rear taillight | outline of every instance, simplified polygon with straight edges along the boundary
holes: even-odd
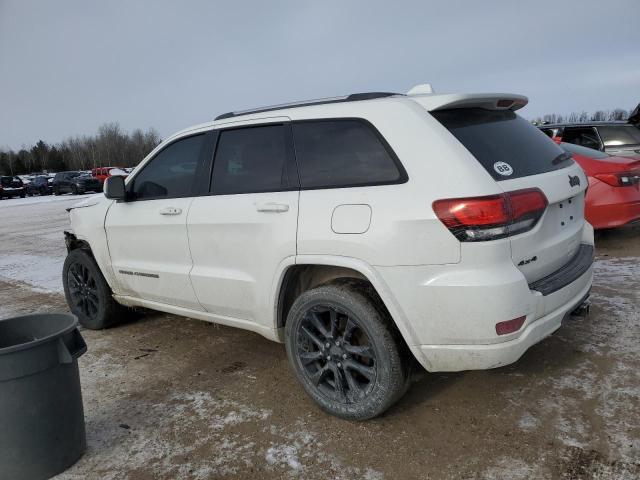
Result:
[[[595,174],[594,177],[603,182],[615,187],[632,186],[640,182],[640,170],[633,170],[635,171],[612,173]]]
[[[541,217],[549,203],[540,189],[524,189],[497,195],[480,197],[438,200],[433,203],[433,209],[437,216],[448,229],[461,241],[485,241],[503,238],[525,232],[533,228]]]

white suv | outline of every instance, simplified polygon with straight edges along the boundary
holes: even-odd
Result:
[[[309,395],[327,412],[349,419],[368,419],[383,412],[406,391],[413,356],[428,372],[494,368],[514,362],[531,346],[559,328],[564,317],[586,300],[592,283],[593,231],[582,215],[587,179],[578,165],[541,131],[513,112],[528,103],[526,97],[509,94],[434,94],[420,86],[408,94],[370,93],[220,115],[214,122],[187,129],[166,139],[125,179],[113,176],[106,181],[105,198],[90,199],[70,210],[73,233],[66,233],[68,251],[63,274],[67,302],[84,327],[99,329],[118,323],[131,307],[143,307],[251,330],[271,340],[285,343],[292,369]]]

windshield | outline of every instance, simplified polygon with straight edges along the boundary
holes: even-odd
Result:
[[[598,127],[598,131],[603,141],[605,146],[616,146],[635,145],[640,144],[640,129],[631,125],[619,125],[617,126],[602,126]]]
[[[430,113],[453,134],[496,180],[504,180],[534,175],[564,168],[574,162],[569,158],[565,159],[560,157],[566,153],[544,133],[510,110],[493,111],[476,108],[455,109],[435,111]]]
[[[566,152],[596,159],[607,159],[610,155],[601,151],[582,146],[564,142],[560,145]]]

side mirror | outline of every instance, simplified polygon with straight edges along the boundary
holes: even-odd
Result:
[[[124,178],[120,176],[111,176],[106,179],[104,185],[104,193],[106,198],[116,200],[125,200],[126,196],[125,184],[124,183]]]

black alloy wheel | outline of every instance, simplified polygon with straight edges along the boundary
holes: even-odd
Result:
[[[357,319],[351,318],[349,314],[331,306],[316,306],[308,310],[299,324],[297,334],[297,357],[306,376],[325,395],[332,400],[344,404],[358,403],[370,393],[375,383],[377,372],[376,356],[366,333],[359,325]]]
[[[82,312],[87,318],[92,319],[98,315],[100,307],[99,293],[96,281],[88,267],[81,263],[74,263],[69,266],[67,273],[67,283],[69,290],[69,294],[74,306]]]
[[[319,286],[301,293],[293,303],[287,315],[285,326],[285,345],[290,363],[297,378],[306,392],[325,412],[349,420],[366,420],[380,415],[405,393],[410,383],[411,365],[405,343],[380,299],[371,285],[359,279],[338,279],[334,282]]]

